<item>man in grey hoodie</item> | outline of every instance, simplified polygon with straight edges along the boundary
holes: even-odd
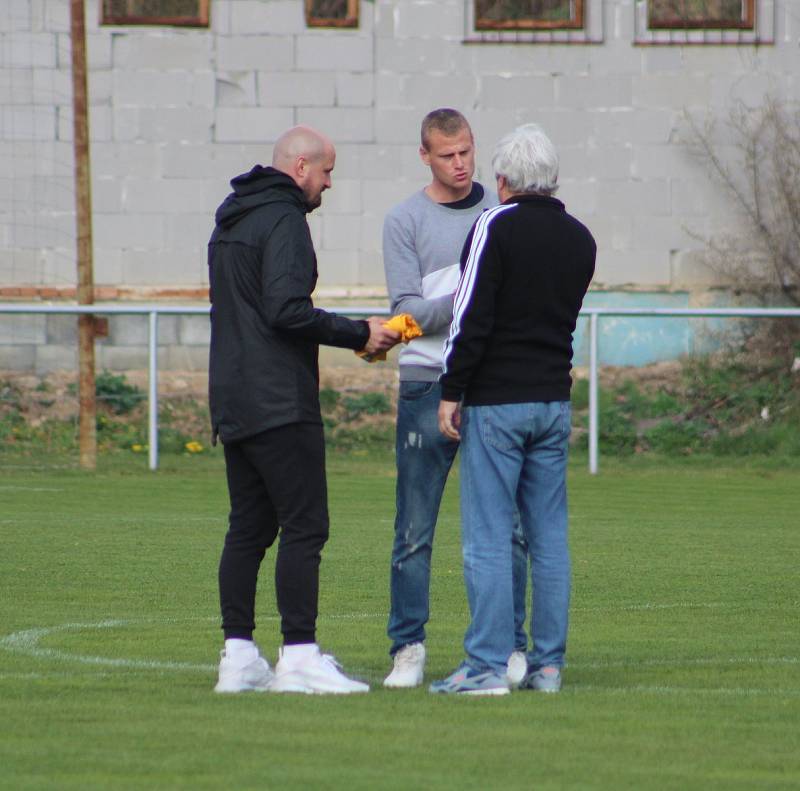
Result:
[[[467,234],[480,213],[498,203],[495,195],[473,180],[475,152],[473,134],[465,117],[455,109],[441,108],[431,111],[422,121],[420,156],[431,172],[431,183],[393,208],[385,219],[383,233],[383,258],[392,313],[411,313],[423,331],[423,337],[411,341],[401,352],[396,449],[397,477],[395,535],[391,564],[391,606],[388,627],[394,666],[383,685],[392,688],[414,687],[422,684],[425,661],[425,628],[429,615],[430,565],[434,532],[444,486],[459,444],[439,434],[437,413],[441,394],[438,380],[442,370],[443,346],[453,314],[453,296],[460,276],[459,257]],[[526,669],[527,640],[524,629],[527,552],[520,534],[514,541],[514,592],[516,647],[509,660],[509,677],[512,683],[520,680]]]

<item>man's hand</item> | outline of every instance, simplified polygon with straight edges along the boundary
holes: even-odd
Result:
[[[448,438],[456,441],[460,440],[460,435],[459,431],[461,419],[460,404],[457,402],[441,400],[438,412],[438,421],[440,432]]]
[[[387,351],[393,347],[399,342],[401,337],[399,333],[383,326],[385,318],[373,316],[367,319],[370,331],[369,339],[363,350],[370,355]]]

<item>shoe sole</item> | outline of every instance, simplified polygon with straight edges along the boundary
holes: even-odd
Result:
[[[265,692],[271,690],[271,685],[263,686],[252,686],[248,685],[244,686],[231,686],[221,685],[218,683],[214,688],[214,692],[220,694],[233,694],[245,692]]]
[[[501,696],[510,694],[511,690],[507,688],[497,688],[499,689],[481,690],[469,690],[458,693],[455,694],[474,696]]]
[[[446,694],[460,696],[501,696],[510,694],[511,690],[508,688],[494,688],[490,689],[462,690],[429,690],[433,694]]]
[[[422,677],[418,681],[410,683],[406,683],[390,682],[388,680],[384,680],[383,684],[384,688],[391,689],[407,689],[416,688],[421,686],[423,682]]]
[[[302,695],[363,695],[369,689],[311,689],[311,687],[296,687],[284,687],[281,689],[271,689],[270,692],[274,692],[279,695],[291,695],[292,693]]]
[[[361,694],[369,692],[369,687],[356,689],[334,688],[330,687],[324,688],[315,687],[295,681],[284,679],[273,683],[269,690],[270,692],[281,693],[320,694]]]
[[[362,694],[369,692],[369,689],[361,690],[325,689],[317,689],[309,687],[302,687],[298,685],[292,685],[276,688],[272,688],[268,691],[279,694],[289,694],[293,693],[313,695],[315,694],[322,695],[328,694],[333,695]]]

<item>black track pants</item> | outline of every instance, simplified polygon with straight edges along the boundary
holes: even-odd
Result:
[[[315,424],[297,423],[272,429],[238,442],[225,444],[224,449],[231,507],[229,523],[219,567],[219,581],[222,624],[226,637],[249,637],[255,627],[255,600],[258,571],[266,551],[280,534],[276,563],[275,580],[278,610],[281,616],[281,630],[286,644],[314,642],[318,602],[320,553],[327,539],[329,528],[323,427]]]

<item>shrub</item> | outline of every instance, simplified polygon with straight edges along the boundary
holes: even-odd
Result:
[[[125,414],[130,412],[144,400],[145,395],[141,389],[129,383],[124,375],[115,375],[105,370],[96,376],[95,387],[98,400],[105,404],[116,414]]]
[[[686,229],[705,245],[703,261],[716,276],[718,284],[729,288],[735,297],[744,297],[745,303],[800,306],[800,111],[797,106],[767,95],[759,107],[749,107],[739,101],[724,121],[708,115],[703,125],[688,114],[689,134],[687,140],[689,147],[727,194],[737,218],[736,232],[712,236]],[[800,322],[793,319],[775,319],[763,322],[740,323],[739,328],[752,348],[774,357],[782,357],[800,345]],[[717,134],[720,126],[726,127],[721,134]]]
[[[709,453],[717,455],[778,455],[794,457],[800,455],[800,372],[787,365],[782,352],[770,357],[740,349],[710,356],[688,358],[684,362],[680,377],[666,387],[644,388],[631,378],[613,387],[601,387],[599,394],[599,441],[603,452],[618,455],[650,451],[670,455]],[[588,385],[577,382],[574,391],[573,407],[575,424],[585,430],[575,432],[575,447],[586,448],[588,418],[585,408]]]
[[[706,263],[739,293],[747,294],[769,304],[779,294],[781,300],[800,306],[800,111],[768,95],[760,107],[749,107],[742,103],[736,104],[723,124],[726,128],[722,136],[717,135],[719,120],[709,116],[702,126],[691,116],[687,116],[690,128],[689,146],[729,195],[742,220],[738,234],[703,239],[707,245]],[[729,139],[733,140],[733,146],[724,144]]]
[[[336,408],[340,401],[341,397],[340,393],[336,390],[328,387],[320,389],[319,396],[320,405],[322,413],[327,413],[331,412]]]
[[[703,421],[695,420],[665,420],[644,433],[643,437],[650,449],[670,455],[685,455],[701,449],[708,431],[708,426]]]
[[[389,399],[383,392],[366,392],[355,396],[349,396],[342,399],[342,405],[345,411],[345,419],[349,421],[354,420],[363,415],[368,415],[385,414],[391,412],[391,404]]]
[[[575,379],[573,383],[571,391],[571,401],[573,412],[580,411],[588,408],[589,404],[589,383],[588,379]]]

